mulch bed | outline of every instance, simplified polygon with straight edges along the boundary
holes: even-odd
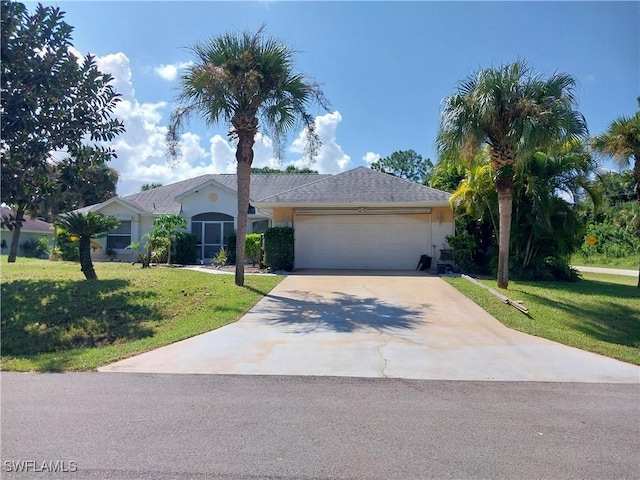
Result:
[[[266,269],[261,271],[258,266],[246,265],[244,269],[245,274],[252,274],[267,273]],[[203,268],[218,270],[231,273],[235,273],[235,265],[227,265],[221,267],[211,266],[207,266]]]

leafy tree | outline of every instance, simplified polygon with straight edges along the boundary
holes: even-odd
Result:
[[[93,280],[97,278],[93,265],[90,253],[91,247],[91,239],[107,232],[117,227],[120,222],[114,216],[107,216],[99,213],[91,212],[84,214],[77,212],[72,212],[59,216],[54,222],[54,226],[62,228],[71,234],[79,237],[79,253],[81,269],[87,280]]]
[[[2,154],[1,200],[16,207],[16,217],[7,220],[13,232],[8,261],[15,262],[20,233],[25,213],[35,214],[39,205],[46,200],[56,191],[56,183],[51,171],[50,152],[65,149],[72,154],[79,151],[87,139],[92,142],[109,141],[124,130],[122,122],[110,117],[119,97],[110,84],[112,77],[99,71],[92,56],[86,56],[80,64],[70,50],[72,27],[63,21],[64,14],[59,8],[38,6],[31,16],[23,4],[6,0],[1,0],[1,29],[0,56],[1,76],[0,93],[1,119],[0,150]],[[108,157],[114,154],[110,149],[93,144],[94,149]]]
[[[450,193],[454,191],[459,187],[460,183],[465,177],[468,165],[460,155],[453,155],[455,156],[442,157],[434,167],[430,176],[428,184],[430,186]]]
[[[417,183],[424,184],[428,183],[434,166],[430,159],[425,159],[413,150],[399,151],[394,152],[389,156],[379,160],[371,164],[372,169]]]
[[[595,151],[610,157],[615,161],[618,166],[623,167],[632,164],[636,198],[640,203],[640,110],[634,116],[630,117],[622,116],[612,122],[609,126],[606,132],[592,138],[591,142],[591,146]],[[638,105],[640,108],[640,97],[638,97]]]
[[[172,115],[167,134],[169,156],[175,158],[179,155],[179,135],[185,119],[195,114],[201,115],[209,124],[224,122],[231,125],[230,136],[236,142],[238,208],[235,283],[241,287],[244,283],[245,242],[251,170],[254,154],[253,149],[256,135],[261,128],[273,137],[277,156],[282,157],[285,135],[300,125],[305,127],[307,157],[314,157],[320,144],[315,128],[314,119],[307,109],[314,103],[325,105],[319,86],[301,74],[295,73],[293,67],[293,51],[278,40],[264,37],[261,27],[255,34],[246,32],[241,35],[225,34],[196,45],[192,49],[196,59],[182,78],[178,100],[182,103]]]
[[[162,214],[155,219],[152,225],[151,237],[156,238],[154,237],[166,238],[168,241],[167,264],[171,264],[171,250],[172,244],[175,240],[177,233],[182,229],[187,229],[187,223],[184,218],[176,214]]]
[[[300,168],[293,165],[288,165],[284,170],[273,168],[267,166],[263,167],[251,167],[251,173],[285,173],[289,174],[296,173],[313,173],[317,174],[319,172],[306,167]]]
[[[319,172],[316,170],[311,169],[307,167],[300,168],[295,166],[296,165],[288,165],[285,169],[285,173],[299,173],[316,174]]]
[[[517,164],[529,156],[537,149],[544,149],[559,138],[575,138],[587,134],[586,123],[582,115],[574,109],[576,102],[574,95],[575,80],[567,74],[555,74],[546,80],[531,73],[531,69],[521,61],[496,68],[492,67],[483,69],[458,84],[456,93],[445,99],[437,141],[437,145],[441,155],[460,150],[466,158],[472,158],[481,146],[488,146],[492,165],[496,175],[499,211],[499,247],[497,281],[499,288],[507,288],[509,275],[509,249],[512,212],[514,175]]]
[[[116,170],[107,166],[105,162],[111,159],[101,151],[88,146],[82,146],[71,155],[54,166],[54,174],[59,187],[58,194],[54,195],[53,216],[59,212],[66,212],[106,201],[116,195],[116,189],[119,176]]]
[[[159,187],[163,186],[161,183],[153,182],[149,183],[147,183],[142,185],[140,188],[140,190],[141,192],[146,191]]]

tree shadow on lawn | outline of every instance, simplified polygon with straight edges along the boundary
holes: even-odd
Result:
[[[55,352],[84,347],[95,347],[148,337],[154,333],[148,322],[162,320],[161,311],[150,305],[157,293],[131,290],[129,281],[120,279],[91,281],[29,280],[16,280],[2,285],[1,342],[3,356],[27,356],[47,352]]]
[[[571,328],[581,332],[592,338],[609,343],[638,348],[640,347],[640,309],[614,302],[616,298],[639,298],[636,287],[603,283],[591,293],[595,295],[610,297],[613,301],[581,303],[577,297],[575,302],[552,299],[530,292],[526,292],[527,296],[531,297],[541,304],[562,310],[579,319],[579,323],[572,325]],[[585,295],[585,290],[575,290],[576,294]],[[562,290],[572,292],[571,287]],[[535,321],[535,313],[531,316]]]
[[[343,333],[349,333],[361,330],[372,329],[382,333],[395,333],[412,330],[419,326],[427,323],[423,310],[428,310],[430,306],[425,304],[419,309],[412,309],[386,303],[376,298],[364,298],[340,292],[332,292],[335,297],[330,299],[307,292],[298,292],[294,291],[290,294],[304,298],[304,300],[274,295],[268,295],[264,298],[269,302],[268,314],[264,317],[270,324],[297,326],[295,333],[310,333],[326,330]]]

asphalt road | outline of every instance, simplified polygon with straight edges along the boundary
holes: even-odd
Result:
[[[76,472],[56,473],[52,478],[136,479],[288,479],[537,478],[590,478],[605,479],[640,478],[640,389],[638,385],[502,382],[469,382],[321,377],[285,377],[145,374],[22,374],[1,372],[1,444],[2,478],[50,478],[46,473],[33,471],[56,467]],[[15,472],[20,462],[31,461],[29,474]]]

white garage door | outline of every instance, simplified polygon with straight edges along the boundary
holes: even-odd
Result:
[[[316,216],[300,216],[296,218],[295,229],[295,268],[326,268],[331,269],[342,268],[365,269],[415,269],[422,254],[431,255],[431,237],[429,215],[320,215]]]

